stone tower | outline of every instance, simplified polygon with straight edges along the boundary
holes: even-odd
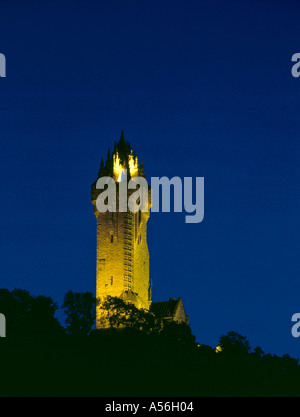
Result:
[[[147,213],[139,211],[133,214],[128,208],[127,212],[119,211],[118,199],[120,183],[137,176],[145,177],[143,164],[139,165],[137,156],[133,152],[128,141],[124,140],[123,130],[119,142],[115,142],[113,154],[108,151],[106,165],[101,161],[98,177],[91,187],[91,197],[97,222],[97,246],[96,279],[96,297],[100,299],[100,303],[108,296],[118,297],[134,304],[139,308],[149,309],[151,302],[151,288],[149,282],[149,255],[147,241],[147,222],[149,217],[150,205]],[[117,212],[99,212],[96,206],[96,199],[103,190],[96,189],[97,179],[102,177],[111,177],[116,181]],[[100,315],[97,307],[96,328],[101,327],[99,321]],[[128,198],[130,195],[130,190],[128,190]],[[127,178],[123,173],[127,172]]]

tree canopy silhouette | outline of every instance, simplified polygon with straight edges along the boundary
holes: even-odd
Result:
[[[244,355],[249,353],[251,348],[249,343],[246,337],[239,334],[239,333],[232,331],[231,331],[226,335],[222,335],[219,340],[219,345],[223,354],[238,355]]]
[[[100,325],[104,327],[121,328],[131,328],[148,333],[157,332],[163,327],[161,321],[154,316],[154,314],[142,309],[138,309],[134,304],[125,302],[121,298],[108,296],[103,303],[98,302],[98,307],[100,310]]]
[[[66,320],[66,329],[67,333],[71,335],[76,336],[88,335],[92,329],[95,321],[95,313],[96,299],[92,293],[88,292],[82,293],[74,292],[70,290],[66,293],[64,297],[64,301],[62,307],[67,317]]]
[[[56,334],[62,334],[63,330],[58,320],[54,316],[59,306],[50,297],[40,296],[32,296],[27,290],[19,289],[15,289],[12,291],[5,289],[0,289],[0,300],[1,312],[5,315],[7,322],[7,336],[15,336],[19,337],[30,336],[36,336]]]

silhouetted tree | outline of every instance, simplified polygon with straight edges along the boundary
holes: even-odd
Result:
[[[223,354],[244,355],[249,353],[250,351],[250,346],[248,341],[246,337],[239,334],[237,332],[231,331],[226,335],[222,335],[219,340],[219,346],[221,347],[222,351]]]
[[[265,352],[260,348],[262,347],[256,346],[258,347],[254,348],[253,352],[251,354],[254,358],[260,360]]]
[[[153,314],[143,309],[138,309],[134,304],[125,302],[121,298],[108,296],[103,303],[99,304],[99,308],[101,312],[100,325],[104,326],[108,325],[113,328],[132,328],[146,332],[146,333],[157,332],[161,329],[161,321],[155,318]]]
[[[64,297],[64,301],[62,307],[64,309],[64,313],[67,315],[66,322],[66,327],[67,333],[71,335],[80,336],[89,334],[95,321],[95,312],[96,300],[92,293],[89,292],[83,293],[72,292],[71,290],[66,293]]]
[[[7,322],[7,334],[18,337],[31,336],[51,335],[56,334],[62,334],[63,332],[61,325],[54,316],[58,308],[58,306],[50,297],[38,296],[37,297],[30,295],[29,291],[21,289],[15,289],[11,292],[6,289],[0,289],[0,302],[1,312],[5,315]]]

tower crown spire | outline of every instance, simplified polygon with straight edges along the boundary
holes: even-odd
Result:
[[[115,141],[113,153],[111,155],[109,149],[108,152],[107,159],[105,169],[100,169],[98,177],[106,175],[113,177],[116,181],[120,182],[121,178],[125,178],[123,174],[125,169],[127,170],[127,179],[130,180],[130,178],[137,176],[139,173],[139,168],[138,159],[136,155],[133,151],[131,147],[130,142],[125,140],[124,132],[122,129],[121,134],[119,141]]]

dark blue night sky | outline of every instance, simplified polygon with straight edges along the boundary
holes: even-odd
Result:
[[[96,223],[90,198],[90,185],[96,179],[101,159],[119,138],[121,129],[144,164],[147,178],[154,176],[205,176],[205,218],[201,224],[185,224],[184,214],[152,213],[147,227],[154,301],[182,297],[193,331],[199,343],[217,346],[220,335],[232,330],[247,336],[252,347],[259,345],[267,352],[300,357],[300,340],[291,336],[291,316],[300,310],[300,189],[299,104],[300,80],[291,76],[291,56],[300,50],[299,16],[300,8],[296,1],[118,1],[14,1],[1,0],[0,50],[7,58],[7,78],[0,78],[1,197],[0,214],[0,288],[26,288],[34,295],[49,295],[61,305],[66,290],[95,292]]]

